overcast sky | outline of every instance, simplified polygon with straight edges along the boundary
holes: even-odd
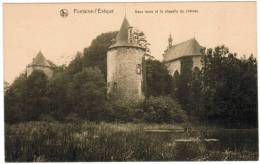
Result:
[[[105,32],[119,30],[126,11],[129,24],[143,31],[146,35],[148,40],[151,44],[150,48],[153,56],[158,59],[162,59],[162,54],[167,46],[167,40],[170,33],[173,35],[173,45],[195,37],[201,45],[209,48],[224,44],[229,47],[232,52],[237,52],[240,56],[253,54],[256,56],[256,2],[223,2],[195,3],[188,2],[184,3],[87,3],[49,4],[4,4],[4,80],[10,83],[25,69],[27,64],[31,63],[33,57],[41,50],[46,58],[57,64],[63,63],[74,57],[77,51],[81,51],[90,45],[91,41],[98,35]],[[85,10],[94,10],[99,8],[114,11],[111,13],[74,13],[74,11]],[[59,15],[60,9],[68,9],[69,13],[68,17],[64,18]],[[154,12],[161,9],[164,13],[136,13],[136,10],[140,11],[149,10]],[[196,10],[192,13],[186,13],[186,10]],[[171,10],[173,13],[165,13],[165,10]],[[180,13],[181,9],[185,13]]]

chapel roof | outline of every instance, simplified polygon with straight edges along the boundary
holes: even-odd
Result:
[[[167,62],[178,59],[185,56],[199,56],[203,55],[201,51],[203,47],[201,46],[195,38],[191,38],[193,39],[188,40],[172,46],[167,49],[164,55],[164,57],[163,61],[166,62]]]

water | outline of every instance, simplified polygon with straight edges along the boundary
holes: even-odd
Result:
[[[208,131],[205,137],[216,138],[220,140],[220,149],[238,150],[242,151],[244,150],[253,152],[257,152],[258,150],[258,130],[256,129],[223,129],[221,130],[216,130]]]
[[[179,131],[163,130],[165,131],[157,130],[153,130],[145,131],[154,137],[157,137],[169,143],[172,142],[176,141],[181,142],[193,142],[198,141],[197,139],[198,137],[200,141],[204,141],[206,145],[208,150],[218,150],[222,151],[226,150],[237,151],[243,151],[258,152],[258,129],[218,129],[216,130],[193,131],[188,135],[183,131]]]

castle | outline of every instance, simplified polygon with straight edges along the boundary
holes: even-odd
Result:
[[[110,46],[107,53],[107,75],[108,93],[109,97],[116,101],[123,102],[136,102],[144,100],[144,91],[145,85],[144,87],[145,80],[144,63],[146,51],[144,47],[143,47],[137,42],[133,33],[133,29],[130,25],[126,17],[125,17],[122,24],[119,32],[116,37],[115,43]]]
[[[134,31],[133,27],[129,23],[126,17],[125,17],[122,24],[120,29],[117,35],[114,43],[108,48],[107,55],[107,93],[109,98],[119,102],[138,102],[144,100],[145,96],[146,73],[145,72],[145,59],[153,59],[153,57],[147,53],[147,49],[144,45],[140,43],[138,37]],[[195,38],[189,40],[175,45],[172,44],[173,40],[170,34],[168,41],[168,46],[163,55],[163,63],[165,63],[172,77],[176,72],[180,74],[182,59],[187,58],[191,59],[191,68],[194,69],[196,68],[201,69],[202,65],[201,61],[202,55],[201,50],[203,47],[199,44]],[[55,65],[50,61],[45,58],[40,51],[34,59],[33,59],[32,63],[27,66],[26,71],[27,77],[35,70],[40,70],[44,72],[49,79],[53,76],[53,69]]]
[[[40,51],[33,60],[31,64],[27,65],[26,70],[26,74],[27,78],[34,70],[39,70],[44,72],[46,76],[50,79],[53,75],[53,69],[55,66],[51,61],[46,59],[43,55],[41,51]]]
[[[185,58],[187,58],[191,59],[192,63],[192,65],[191,67],[193,71],[196,68],[200,69],[202,68],[202,64],[201,60],[203,55],[201,51],[203,48],[198,42],[195,38],[193,38],[191,39],[175,45],[172,45],[172,41],[173,41],[171,34],[168,40],[168,46],[163,55],[163,63],[165,63],[169,71],[172,76],[176,73],[179,73],[180,75],[181,64],[181,60]]]
[[[145,48],[139,44],[137,42],[133,33],[133,28],[129,24],[129,23],[125,16],[119,32],[116,37],[115,43],[109,47],[107,54],[107,78],[108,90],[107,90],[109,97],[114,99],[116,101],[126,102],[141,101],[144,99],[145,91],[145,59],[152,59],[152,55],[147,55]],[[165,63],[172,77],[176,72],[180,74],[181,64],[182,59],[186,58],[191,59],[191,67],[194,71],[195,68],[201,69],[202,65],[201,59],[203,55],[201,51],[203,48],[198,42],[195,38],[189,40],[175,45],[172,44],[173,40],[170,34],[168,41],[168,46],[163,55],[163,63]]]

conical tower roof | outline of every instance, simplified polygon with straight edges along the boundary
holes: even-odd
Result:
[[[29,65],[33,66],[37,65],[38,66],[50,66],[50,63],[46,59],[42,53],[41,51],[35,56],[37,57],[33,58],[33,60],[31,64]]]
[[[125,17],[122,23],[119,33],[117,35],[116,40],[117,42],[126,43],[128,42],[128,30],[130,26],[128,21],[126,17]]]
[[[129,36],[129,31],[128,31],[131,26],[130,25],[126,17],[127,16],[125,16],[119,31],[116,37],[116,43],[111,46],[110,47],[110,48],[121,47],[134,47],[143,48],[141,47],[136,43],[134,41],[133,43],[129,43],[129,39],[127,38],[129,38],[128,34]]]

